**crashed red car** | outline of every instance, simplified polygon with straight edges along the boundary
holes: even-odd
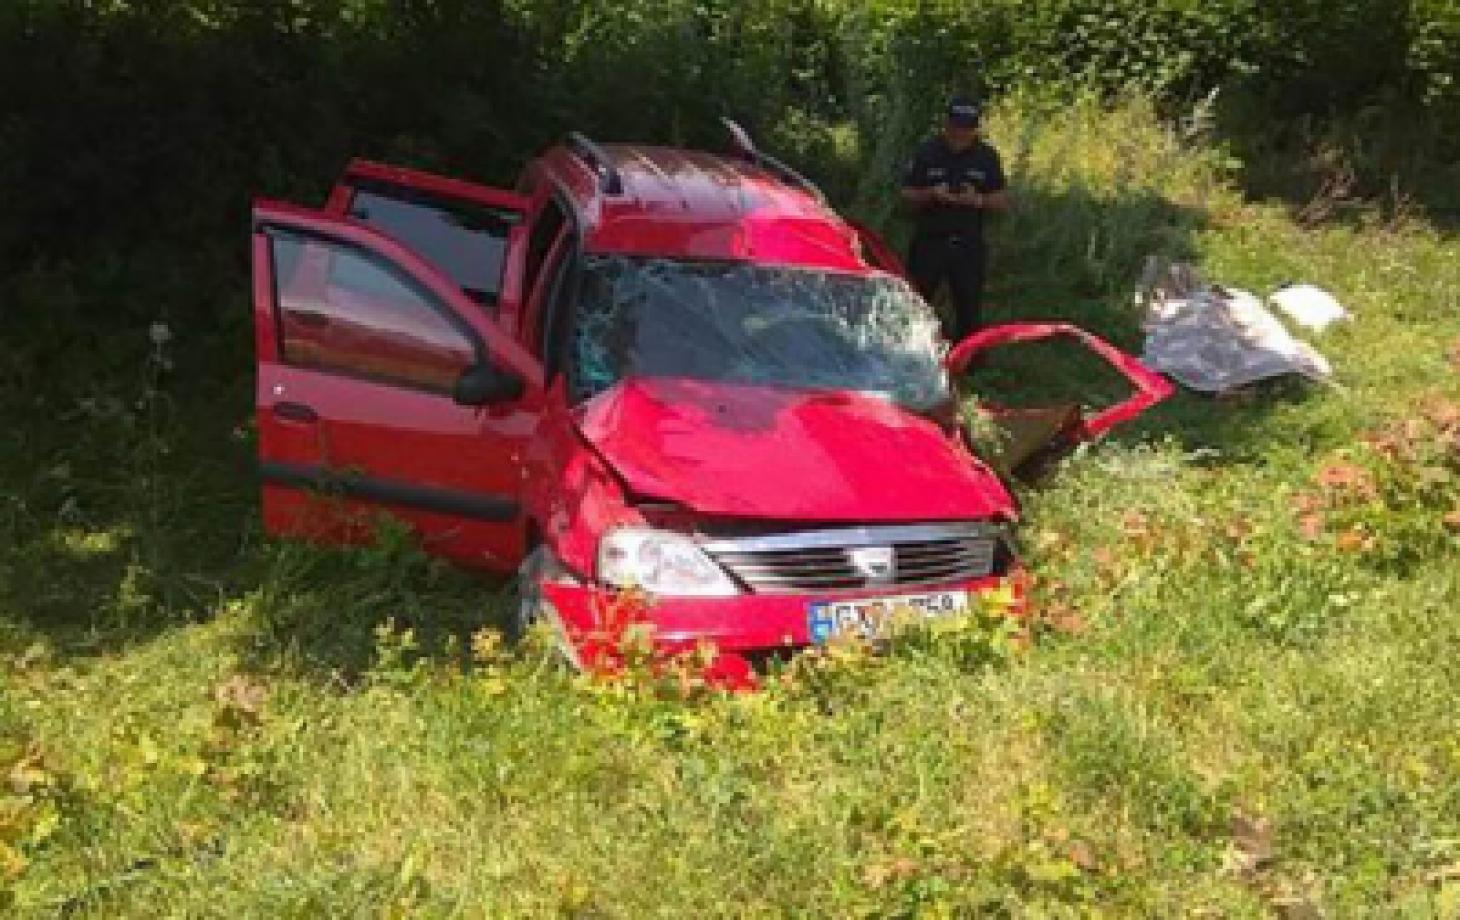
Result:
[[[431,553],[520,577],[516,628],[543,617],[558,629],[570,653],[599,627],[604,604],[629,587],[647,592],[656,639],[667,647],[704,643],[739,653],[806,646],[845,631],[866,632],[891,606],[950,613],[1019,574],[1007,531],[1018,511],[1003,481],[965,442],[948,379],[978,352],[1014,341],[1073,334],[1115,364],[1136,386],[1131,400],[1095,416],[1068,415],[1050,433],[1066,445],[1097,436],[1168,394],[1164,380],[1093,336],[1063,325],[996,326],[948,349],[931,309],[906,285],[896,259],[879,239],[830,210],[814,187],[738,133],[730,156],[644,145],[602,145],[576,134],[531,161],[511,191],[365,162],[352,163],[322,209],[259,200],[252,211],[259,451],[265,525],[269,532],[329,541],[363,541],[382,512],[408,523]]]

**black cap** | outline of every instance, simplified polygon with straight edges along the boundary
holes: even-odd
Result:
[[[947,110],[947,122],[958,127],[977,127],[980,122],[983,107],[976,101],[966,96],[955,96],[950,100]]]

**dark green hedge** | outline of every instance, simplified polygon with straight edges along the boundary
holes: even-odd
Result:
[[[729,112],[747,121],[844,198],[866,192],[912,139],[926,128],[946,91],[959,86],[997,92],[1017,85],[1118,94],[1135,88],[1153,93],[1174,113],[1219,86],[1274,119],[1345,114],[1378,104],[1415,111],[1420,118],[1459,126],[1460,6],[1452,0],[988,0],[977,3],[911,0],[627,0],[613,4],[581,0],[8,0],[0,15],[0,266],[76,259],[101,241],[123,255],[145,246],[235,245],[249,194],[317,196],[347,156],[358,153],[454,170],[491,181],[505,181],[525,154],[574,126],[605,137],[717,143],[716,116]]]

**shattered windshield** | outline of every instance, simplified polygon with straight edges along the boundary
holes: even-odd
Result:
[[[937,320],[927,305],[903,281],[887,275],[867,276],[745,263],[699,262],[619,256],[588,256],[586,261],[572,344],[573,375],[580,398],[596,395],[628,376],[675,377],[799,388],[849,390],[882,394],[912,409],[929,409],[948,398]]]

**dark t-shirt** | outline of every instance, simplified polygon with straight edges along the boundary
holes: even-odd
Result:
[[[980,141],[962,152],[953,151],[940,134],[920,146],[905,172],[902,184],[904,188],[930,188],[946,184],[950,191],[959,192],[972,187],[985,194],[1001,191],[1006,188],[1006,180],[998,154],[990,144]],[[944,236],[958,234],[981,238],[984,212],[978,208],[930,203],[917,212],[917,234],[923,236]]]

